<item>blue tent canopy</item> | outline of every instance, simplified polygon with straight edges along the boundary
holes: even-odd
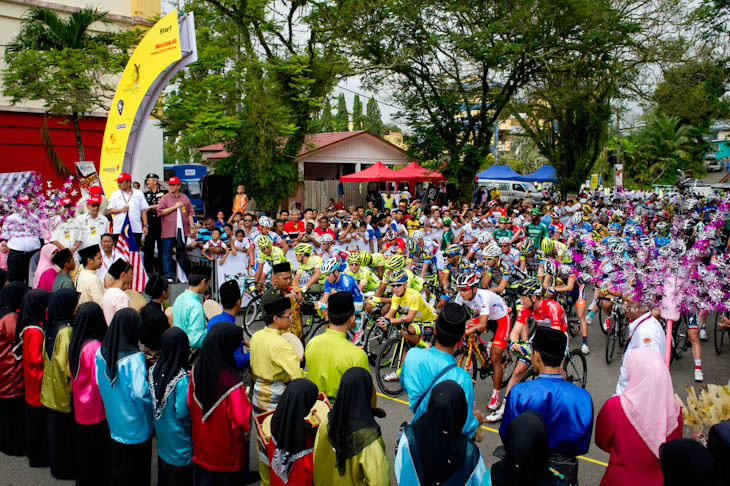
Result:
[[[535,182],[551,182],[556,183],[557,179],[556,172],[553,166],[549,165],[540,168],[531,174],[524,176],[520,176],[522,181]]]
[[[523,176],[516,172],[507,165],[494,165],[476,175],[477,180],[485,179],[498,180],[523,180]]]

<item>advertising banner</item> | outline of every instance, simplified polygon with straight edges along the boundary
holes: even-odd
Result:
[[[101,187],[101,184],[94,163],[90,161],[80,161],[75,163],[76,172],[82,196],[89,196],[89,188],[93,186],[97,186]]]
[[[599,183],[599,181],[598,174],[591,174],[590,183],[590,185],[591,189],[595,189],[598,187]]]
[[[623,185],[623,164],[616,164],[614,167],[614,185],[618,187],[622,187]]]

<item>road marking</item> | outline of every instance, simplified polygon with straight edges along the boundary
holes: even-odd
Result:
[[[602,466],[607,468],[608,463],[588,457],[584,456],[577,456],[579,459]],[[390,397],[386,395],[376,392],[376,395],[395,402],[406,405],[410,405],[408,402],[397,398]],[[498,429],[496,429],[482,425],[481,428],[488,431],[495,433],[499,433]]]

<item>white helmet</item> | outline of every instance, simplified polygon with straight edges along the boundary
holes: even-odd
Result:
[[[320,237],[320,243],[332,243],[334,240],[333,236],[327,232]]]
[[[411,237],[416,240],[420,239],[425,238],[425,232],[421,230],[416,230],[412,233]]]
[[[261,216],[258,221],[258,225],[264,227],[271,228],[273,224],[272,225],[272,220],[266,216]]]
[[[511,242],[509,237],[500,237],[498,241],[499,245],[510,244]]]
[[[486,244],[490,241],[490,237],[492,237],[488,234],[482,234],[478,236],[477,241],[480,244]]]
[[[322,275],[326,275],[333,272],[334,270],[339,269],[339,263],[336,258],[332,258],[322,263],[320,270]]]
[[[502,253],[501,249],[498,246],[494,245],[490,245],[485,249],[484,253],[484,257],[493,258],[499,257]]]
[[[575,212],[571,218],[572,223],[575,224],[580,224],[583,220],[583,216],[581,212]]]

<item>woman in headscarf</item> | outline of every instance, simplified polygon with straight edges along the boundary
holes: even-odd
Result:
[[[537,486],[551,486],[564,483],[558,483],[558,478],[552,474],[548,468],[548,457],[549,453],[546,426],[540,415],[531,409],[522,413],[509,424],[504,442],[505,454],[504,458],[490,467],[488,480],[483,486],[510,486],[514,485]]]
[[[188,401],[192,423],[193,457],[193,481],[196,486],[224,486],[245,484],[248,459],[246,440],[252,408],[237,369],[234,353],[238,349],[243,338],[242,328],[230,323],[218,323],[212,327],[203,343],[201,353],[191,372],[191,379],[188,391]]]
[[[54,280],[58,273],[55,266],[52,262],[52,258],[58,250],[58,247],[51,243],[48,243],[41,248],[39,258],[38,265],[36,268],[33,279],[33,288],[36,289],[52,290]]]
[[[683,438],[677,438],[660,445],[660,463],[664,478],[663,486],[685,486],[690,484],[711,486],[723,484],[716,475],[715,461],[711,453],[697,441]],[[726,461],[727,457],[721,460]]]
[[[52,294],[49,305],[45,329],[44,369],[41,390],[41,403],[47,410],[49,461],[51,473],[56,479],[74,479],[76,475],[76,465],[73,440],[74,422],[71,410],[71,383],[68,358],[68,351],[72,330],[71,324],[76,310],[80,294],[72,289],[62,289]]]
[[[401,485],[432,485],[447,484],[455,486],[468,485],[481,486],[487,474],[487,471],[478,448],[472,441],[461,433],[468,415],[466,398],[463,389],[454,381],[448,380],[439,383],[431,390],[427,411],[412,424],[406,428],[400,439],[394,464],[396,478]]]
[[[188,358],[189,354],[189,339],[182,329],[174,327],[166,330],[160,338],[160,350],[159,361],[149,369],[149,381],[154,417],[154,423],[157,439],[158,467],[158,486],[192,486],[192,446],[190,412],[187,402],[189,382]]]
[[[44,328],[47,310],[51,296],[50,291],[39,289],[32,289],[25,294],[16,329],[13,353],[15,357],[22,360],[26,407],[25,438],[25,449],[31,467],[48,467],[48,442],[46,413],[41,404],[40,396],[44,366],[44,359],[43,355],[45,335]]]
[[[317,399],[318,391],[316,385],[307,379],[299,378],[289,382],[272,417],[271,426],[271,435],[267,450],[268,461],[271,465],[270,476],[270,486],[282,486],[286,485],[309,486],[313,485],[313,446],[316,433],[316,428],[305,419],[309,414]]]
[[[24,454],[24,418],[25,412],[22,362],[16,359],[12,352],[19,312],[24,296],[28,289],[23,282],[12,282],[0,290],[0,452],[10,455],[19,456]]]
[[[142,324],[139,314],[133,308],[123,308],[116,312],[105,335],[100,348],[95,355],[96,379],[103,402],[111,437],[111,470],[112,484],[120,486],[144,486],[150,484],[151,474],[151,437],[153,429],[151,398],[144,355],[139,348],[139,340]]]
[[[76,424],[75,428],[76,448],[77,457],[84,458],[78,462],[77,486],[108,485],[110,481],[110,435],[103,404],[96,380],[96,371],[94,357],[99,348],[107,330],[106,321],[101,308],[96,302],[88,302],[79,306],[74,322],[69,349],[69,366],[72,382],[73,411]]]
[[[314,446],[313,473],[315,485],[390,485],[389,463],[385,453],[385,447],[381,434],[380,428],[375,421],[373,412],[376,398],[371,375],[368,370],[354,366],[344,373],[338,391],[335,404],[327,417],[322,418],[322,422],[318,428]]]
[[[662,356],[653,349],[637,348],[628,351],[624,360],[628,383],[623,393],[610,398],[605,402],[596,419],[595,444],[610,454],[609,464],[600,484],[616,486],[640,484],[648,486],[661,486],[663,479],[659,459],[659,448],[662,443],[682,436],[682,424],[681,409],[675,398],[670,374]]]

